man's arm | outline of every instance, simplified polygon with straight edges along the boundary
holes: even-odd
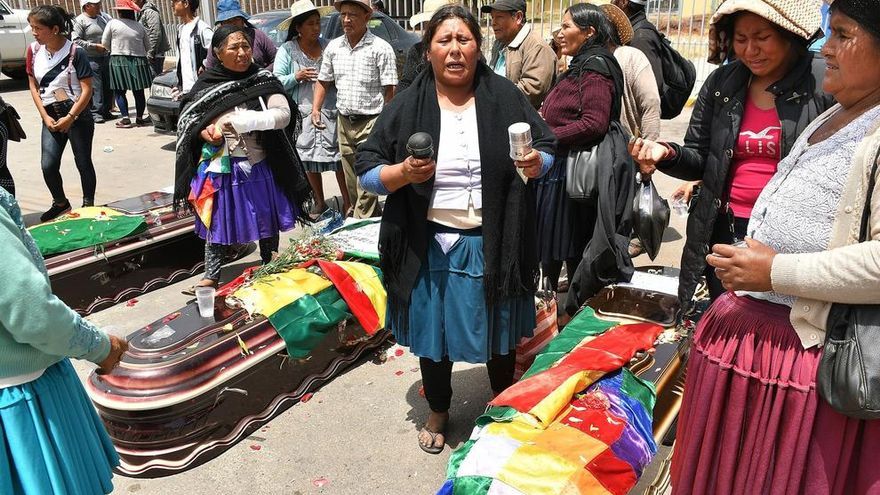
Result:
[[[142,20],[147,32],[150,43],[150,48],[147,54],[148,59],[154,59],[156,56],[158,47],[160,42],[161,30],[162,27],[159,13],[151,9],[143,10],[144,14]]]
[[[523,62],[521,75],[519,80],[515,82],[516,86],[525,94],[534,107],[538,108],[551,87],[554,78],[557,58],[548,44],[540,42],[523,53]]]
[[[395,94],[395,90],[396,86],[393,85],[383,86],[384,90],[384,104],[387,105],[393,98]]]

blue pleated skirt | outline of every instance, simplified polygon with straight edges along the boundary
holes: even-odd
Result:
[[[81,495],[106,494],[112,491],[112,468],[119,464],[119,458],[93,406],[69,361],[66,359],[48,368],[40,378],[26,384],[0,389],[0,434],[2,438],[0,445],[0,494],[60,494]]]
[[[485,300],[483,280],[484,261],[483,250],[483,239],[480,229],[458,230],[431,223],[427,263],[421,269],[411,296],[409,311],[408,332],[403,332],[390,320],[389,326],[400,345],[408,346],[415,355],[440,362],[445,355],[453,362],[486,363],[494,354],[505,355],[514,352],[522,337],[531,337],[536,324],[536,314],[533,293],[504,300],[490,309]],[[437,232],[458,234],[459,238],[445,254],[434,236]],[[398,314],[390,307],[388,315]]]

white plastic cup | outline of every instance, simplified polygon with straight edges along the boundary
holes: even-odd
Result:
[[[212,318],[214,315],[214,301],[216,290],[214,287],[206,286],[201,287],[196,287],[195,292],[200,316],[204,318]]]

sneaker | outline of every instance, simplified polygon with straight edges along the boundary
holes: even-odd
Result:
[[[139,118],[136,119],[136,125],[140,127],[152,126],[153,122],[151,119],[152,118],[148,116],[144,118],[143,119]]]
[[[63,203],[59,203],[53,202],[53,203],[49,210],[42,214],[40,218],[41,222],[46,222],[51,220],[71,210],[71,206],[69,201],[65,199]]]
[[[106,120],[103,116],[99,114],[95,114],[94,116],[93,114],[93,119],[96,124],[101,124],[106,122]]]

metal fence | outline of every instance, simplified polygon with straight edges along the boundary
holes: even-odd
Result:
[[[649,0],[647,10],[649,19],[667,36],[675,48],[696,64],[698,74],[697,89],[714,66],[706,62],[707,50],[708,20],[720,0]],[[571,0],[528,0],[528,18],[545,39],[550,39],[552,31],[560,26],[563,13],[575,1]],[[383,0],[389,15],[404,27],[409,29],[408,18],[422,10],[422,0]],[[242,8],[251,14],[288,9],[293,0],[241,0]],[[166,23],[166,29],[172,45],[172,52],[168,56],[175,56],[176,25],[171,1],[155,1]],[[199,15],[209,23],[213,23],[216,0],[206,0],[200,9]],[[53,3],[60,4],[72,13],[80,12],[79,0],[52,0]],[[462,2],[477,14],[481,5],[488,4],[492,0],[465,0]],[[46,0],[13,0],[18,8],[29,9]],[[494,39],[486,15],[485,26],[486,48],[490,47]],[[333,6],[333,0],[313,0],[317,6]],[[113,0],[103,0],[107,4]]]

